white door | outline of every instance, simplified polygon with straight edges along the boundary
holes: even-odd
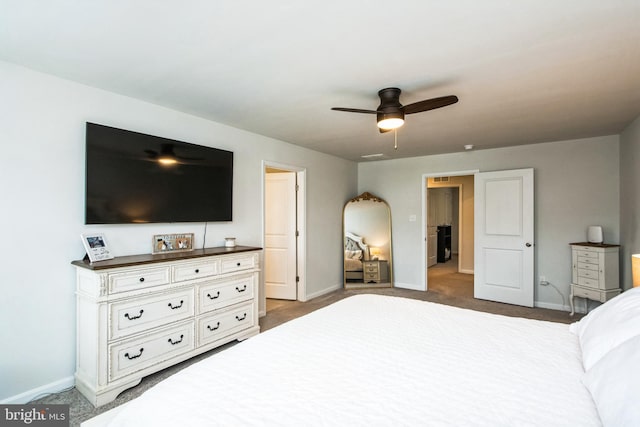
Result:
[[[265,292],[267,298],[296,300],[297,296],[296,268],[297,264],[296,243],[296,175],[293,171],[284,173],[266,173],[265,178],[265,241],[264,264]]]
[[[476,298],[532,307],[534,295],[534,249],[533,245],[534,227],[534,218],[533,169],[516,170],[480,173],[475,174],[475,267],[474,294]]]

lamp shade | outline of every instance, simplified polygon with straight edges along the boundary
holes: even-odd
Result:
[[[640,287],[640,254],[635,254],[633,255],[632,256],[632,268],[633,286],[636,287]]]

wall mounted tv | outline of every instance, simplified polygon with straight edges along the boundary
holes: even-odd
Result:
[[[232,221],[233,156],[232,152],[87,122],[86,127],[86,173],[85,224],[159,223],[186,222]]]

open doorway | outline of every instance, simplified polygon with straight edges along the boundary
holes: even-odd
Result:
[[[425,289],[450,296],[473,298],[474,274],[474,172],[462,172],[428,176],[424,177],[425,193],[424,219],[425,223]]]
[[[292,301],[306,301],[305,275],[306,271],[305,254],[305,169],[269,162],[264,162],[263,173],[264,192],[263,215],[263,243],[264,251],[263,274],[263,286],[261,290],[261,315]]]

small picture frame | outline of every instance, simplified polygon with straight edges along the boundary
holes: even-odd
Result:
[[[81,234],[81,238],[88,257],[91,263],[104,260],[113,259],[114,257],[109,250],[106,238],[103,233],[93,233],[91,234]]]
[[[176,234],[154,235],[152,241],[152,254],[158,254],[172,252],[179,252],[192,251],[193,249],[194,233],[183,233],[181,234]]]

